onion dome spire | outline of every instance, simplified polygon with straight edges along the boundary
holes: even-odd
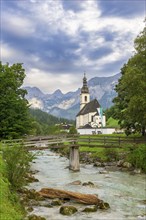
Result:
[[[81,89],[81,93],[89,93],[89,88],[88,90],[87,82],[86,73],[84,71],[83,83],[83,87]]]

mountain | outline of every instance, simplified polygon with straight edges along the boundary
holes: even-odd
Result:
[[[69,92],[65,94],[62,93],[60,89],[57,89],[54,93],[50,94],[44,94],[41,90],[36,87],[27,87],[23,88],[26,89],[28,93],[26,97],[31,105],[32,108],[37,108],[49,113],[55,116],[75,120],[75,117],[79,110],[80,93],[80,89],[78,89],[74,92]],[[112,106],[112,102],[113,98],[117,95],[114,89],[121,75],[120,73],[113,76],[107,77],[95,77],[89,80],[88,82],[88,86],[90,93],[90,98],[91,100],[95,98],[98,100],[103,109],[106,109]],[[82,81],[81,83],[81,88],[82,86]]]

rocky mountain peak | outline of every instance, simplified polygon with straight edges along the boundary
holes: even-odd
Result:
[[[25,87],[28,93],[26,97],[31,104],[32,107],[37,107],[55,116],[75,120],[75,117],[79,110],[80,93],[80,89],[77,89],[77,90],[73,92],[71,91],[65,94],[63,94],[61,90],[57,89],[54,93],[50,94],[44,94],[41,90],[36,87]],[[118,83],[118,79],[120,78],[120,74],[116,74],[116,75],[108,77],[95,77],[89,80],[88,82],[88,86],[90,94],[90,98],[91,100],[96,98],[100,104],[104,109],[108,108],[113,104],[112,102],[113,98],[117,95],[114,89],[116,84]],[[81,88],[82,86],[82,81],[81,83]]]

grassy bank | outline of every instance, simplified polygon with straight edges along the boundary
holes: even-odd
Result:
[[[16,146],[12,147],[4,147],[0,146],[0,153],[1,151],[0,158],[0,219],[5,220],[23,220],[24,218],[25,213],[24,209],[20,203],[19,197],[17,193],[27,182],[27,174],[29,171],[29,162],[31,161],[32,157],[23,147]]]
[[[135,168],[139,168],[143,171],[142,172],[146,173],[146,144],[136,143],[129,142],[129,140],[128,139],[126,143],[126,138],[122,143],[118,149],[116,146],[116,142],[113,141],[116,140],[116,137],[121,137],[121,141],[125,136],[124,134],[118,134],[106,135],[100,134],[102,135],[83,135],[78,138],[78,140],[77,144],[79,145],[80,155],[80,162],[85,161],[85,157],[88,159],[90,156],[91,161],[111,162],[121,160],[131,163],[132,167]],[[65,148],[55,149],[55,151],[60,153],[64,156],[69,156],[69,147],[63,147]],[[109,136],[109,144],[110,146],[110,141],[114,142],[112,143],[111,144],[115,146],[112,148],[107,148],[103,147],[103,143],[104,137],[107,137],[107,142]],[[137,134],[135,135],[130,136],[131,140],[136,137],[141,138]],[[143,140],[145,139],[140,139]],[[118,141],[117,144],[118,146]]]
[[[0,156],[0,219],[5,220],[19,220],[23,219],[23,210],[20,204],[16,193],[10,189],[11,184],[10,183],[8,180],[7,175],[7,169],[6,164],[3,159],[1,154]]]

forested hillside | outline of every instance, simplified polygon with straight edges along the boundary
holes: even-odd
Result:
[[[32,134],[37,135],[47,135],[57,133],[59,133],[62,127],[61,128],[61,124],[65,125],[70,124],[72,125],[75,124],[75,121],[62,118],[58,118],[49,114],[38,109],[30,109],[30,113],[33,119],[33,128],[31,132]]]

